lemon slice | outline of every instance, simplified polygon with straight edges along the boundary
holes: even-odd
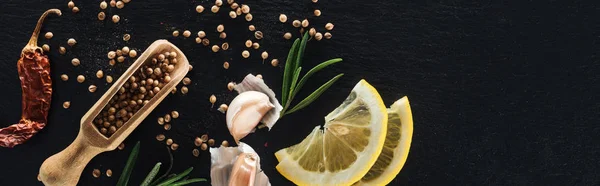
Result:
[[[347,99],[337,108],[325,117],[325,123],[322,130],[319,125],[299,144],[280,150],[275,154],[279,162],[276,168],[284,177],[298,185],[350,185],[360,180],[374,164],[382,150],[386,135],[388,118],[386,108],[378,92],[365,81],[361,80],[353,89]]]
[[[354,185],[386,185],[391,182],[400,171],[407,159],[412,138],[413,128],[413,123],[412,114],[408,98],[407,97],[403,97],[392,105],[388,110],[388,122],[386,138],[382,151],[374,165],[364,177]]]

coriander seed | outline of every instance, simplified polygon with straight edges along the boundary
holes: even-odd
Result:
[[[223,68],[226,69],[230,68],[229,67],[229,63],[228,62],[224,62],[223,64]]]
[[[331,39],[332,38],[332,34],[328,32],[327,32],[323,35],[325,39]]]
[[[314,13],[314,15],[318,17],[321,16],[321,11],[319,9],[315,9],[313,13]]]
[[[228,107],[226,104],[222,104],[220,105],[218,110],[223,113],[225,113],[227,111]]]
[[[249,58],[250,54],[249,51],[245,50],[242,52],[242,57],[245,58]]]
[[[232,9],[238,9],[239,7],[238,3],[232,3],[230,7]]]
[[[287,16],[284,14],[280,14],[279,17],[279,21],[283,23],[287,22]]]
[[[53,37],[53,33],[51,32],[46,32],[45,35],[46,40],[47,39],[51,39]]]
[[[312,0],[313,3],[317,3],[319,1],[317,0]]]
[[[171,125],[167,123],[167,124],[164,125],[164,130],[169,131],[171,129]]]
[[[188,88],[185,86],[184,85],[181,89],[182,94],[187,94],[188,92]]]
[[[75,39],[71,38],[70,39],[69,38],[67,42],[68,44],[68,45],[72,47],[73,46],[77,43]]]
[[[64,55],[66,52],[66,48],[61,46],[59,48],[59,53]]]
[[[255,38],[260,40],[261,39],[263,38],[263,33],[260,31],[256,31],[254,34]]]
[[[108,5],[107,4],[105,1],[102,1],[100,4],[100,8],[104,10],[105,9],[106,9]]]
[[[279,62],[278,59],[272,59],[271,61],[271,65],[274,67],[278,66]]]
[[[112,177],[112,170],[111,169],[107,169],[106,172],[106,176],[108,177]]]
[[[203,142],[201,138],[197,137],[196,137],[194,141],[194,145],[198,147],[201,146],[201,145]]]
[[[73,7],[72,10],[73,13],[78,13],[79,12],[79,8],[77,7]]]
[[[226,147],[230,146],[229,145],[228,141],[224,140],[223,142],[222,140],[221,146]]]
[[[67,101],[63,102],[63,108],[68,109],[70,106],[70,101]]]
[[[116,55],[118,56],[122,56],[123,54],[122,50],[118,49],[116,51]]]
[[[73,58],[71,61],[72,65],[75,66],[79,66],[80,64],[80,60],[77,58]]]
[[[221,32],[219,36],[221,39],[225,39],[226,37],[226,33],[225,32]]]
[[[75,7],[75,3],[73,1],[69,1],[68,4],[67,3],[69,9],[71,9]]]
[[[117,62],[124,62],[125,58],[124,56],[121,56],[117,57]]]
[[[215,0],[215,5],[220,6],[222,6],[223,3],[222,0]]]
[[[253,44],[251,40],[247,40],[245,43],[245,46],[248,48],[252,47]]]
[[[228,90],[231,91],[234,89],[235,84],[233,82],[229,82],[227,85]]]
[[[297,28],[301,26],[301,22],[298,20],[294,20],[292,23],[293,26]]]
[[[322,39],[323,35],[319,32],[317,32],[314,37],[315,37],[316,40],[319,41]]]
[[[63,81],[67,81],[68,79],[68,75],[64,74],[63,75],[62,73],[61,78]]]
[[[198,157],[199,157],[199,153],[200,153],[198,149],[193,149],[192,152],[193,156]]]
[[[124,7],[124,3],[122,1],[118,1],[116,2],[116,6],[118,9],[122,9]]]
[[[178,112],[176,111],[172,111],[171,114],[172,118],[176,118],[175,119],[179,117],[180,116]]]
[[[264,50],[261,54],[261,59],[262,57],[263,61],[267,59],[268,57],[268,53],[265,51]]]
[[[196,9],[195,9],[197,13],[202,13],[204,11],[204,7],[201,5],[196,6]]]
[[[205,151],[206,149],[207,151],[208,147],[206,143],[202,143],[204,144],[201,144],[201,150]]]
[[[96,73],[96,77],[100,79],[103,78],[104,74],[102,70],[98,70]]]
[[[229,44],[226,42],[224,42],[221,47],[223,50],[228,50],[229,48]]]
[[[185,30],[183,33],[183,36],[187,38],[190,37],[191,33],[189,30]]]
[[[249,31],[255,31],[256,29],[254,25],[249,25],[248,27]]]
[[[121,49],[122,53],[128,54],[127,53],[131,52],[130,51],[129,47],[125,46]]]
[[[93,169],[93,177],[98,178],[100,177],[101,173],[99,169]]]
[[[218,52],[220,48],[218,45],[213,45],[212,48],[213,53],[214,52]]]
[[[215,95],[214,94],[210,96],[209,101],[211,103],[211,107],[213,107],[215,102],[216,102],[217,99]]]
[[[231,4],[235,2],[235,0],[227,0],[228,4]]]
[[[201,43],[202,39],[200,37],[196,37],[195,40],[196,43],[199,44]]]
[[[123,150],[125,148],[125,144],[123,143],[121,143],[118,147],[119,150]]]
[[[306,19],[305,19],[301,22],[301,26],[305,28],[309,26],[309,21]]]
[[[334,26],[332,23],[328,23],[325,25],[325,29],[330,31],[331,30],[335,27]]]
[[[112,18],[113,23],[118,23],[120,20],[120,16],[118,15],[113,15]]]
[[[42,46],[42,50],[46,52],[49,52],[50,48],[51,47],[47,44],[45,44]]]
[[[170,145],[173,144],[173,140],[169,138],[169,139],[166,140],[166,145]]]
[[[105,20],[105,18],[106,16],[104,12],[99,12],[97,16],[99,18],[97,19],[101,21]]]
[[[259,49],[260,48],[260,44],[255,42],[255,43],[252,44],[252,48],[255,49]]]
[[[252,22],[253,17],[254,16],[250,13],[247,13],[245,17],[246,21],[250,22],[251,20]]]
[[[111,0],[109,4],[111,8],[112,7],[115,7],[116,5],[116,1],[115,0]]]
[[[215,5],[214,4],[211,8],[211,12],[216,13],[219,11],[219,7]]]
[[[116,56],[116,52],[112,51],[110,51],[110,53],[109,51],[107,55],[108,59],[114,59]]]
[[[291,33],[287,32],[283,35],[284,39],[288,40],[291,39],[292,36]]]
[[[316,29],[315,28],[311,28],[309,31],[309,34],[312,38],[316,33]]]
[[[219,32],[223,32],[224,30],[224,25],[220,24],[217,26],[217,31]]]
[[[112,75],[111,77],[110,75],[106,77],[106,82],[108,83],[112,83],[113,80]]]
[[[299,32],[300,32],[301,35],[304,34],[305,29],[304,28],[300,28]]]
[[[163,125],[164,123],[165,122],[163,117],[159,117],[157,120],[157,122],[159,125]]]
[[[158,134],[156,137],[157,141],[164,141],[165,139],[165,135],[163,134]]]
[[[179,36],[179,32],[180,31],[176,30],[172,32],[172,36],[174,37],[178,37]]]
[[[131,37],[131,35],[129,34],[124,34],[123,39],[125,41],[129,41]]]
[[[206,37],[206,33],[204,31],[200,31],[197,33],[198,37],[202,39],[202,38]]]
[[[243,13],[248,14],[250,11],[250,7],[248,5],[244,4],[242,4],[241,9]]]
[[[129,56],[130,58],[134,58],[138,55],[137,54],[136,50],[130,50],[129,52]]]
[[[229,16],[233,19],[237,18],[237,15],[235,11],[230,11],[229,14]]]
[[[205,38],[203,40],[202,38],[202,43],[205,47],[206,46],[210,45],[210,43],[209,39]]]
[[[185,77],[182,81],[182,82],[184,85],[188,85],[191,84],[191,79],[189,77]]]
[[[202,142],[207,142],[208,140],[208,135],[207,134],[203,134],[200,138]]]
[[[97,89],[98,88],[94,85],[90,85],[88,88],[89,92],[94,93]]]

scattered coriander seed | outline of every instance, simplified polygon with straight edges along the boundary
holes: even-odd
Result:
[[[68,109],[70,106],[70,101],[67,101],[63,102],[63,108]]]
[[[255,31],[256,29],[254,25],[250,25],[248,26],[249,30],[250,31]]]
[[[120,20],[120,16],[118,15],[113,15],[112,18],[113,23],[118,23]]]
[[[323,35],[325,39],[331,39],[332,38],[332,34],[328,32],[327,32]]]
[[[252,47],[253,43],[251,40],[247,40],[245,43],[245,46],[248,48]]]
[[[220,24],[217,26],[217,31],[219,32],[223,32],[224,30],[224,25]]]
[[[254,34],[255,38],[260,40],[261,39],[263,38],[263,33],[260,31],[256,31]]]
[[[250,13],[247,13],[245,16],[245,20],[249,22],[252,21],[253,17],[254,16]]]
[[[225,113],[227,111],[228,107],[226,104],[221,104],[219,107],[218,111],[222,112],[220,113]]]
[[[235,11],[230,11],[229,14],[229,16],[233,19],[237,18],[237,15]]]
[[[102,70],[98,70],[96,73],[96,77],[100,79],[103,78],[104,74]]]
[[[293,26],[297,28],[301,26],[301,22],[298,20],[294,20],[292,23]]]
[[[228,69],[229,67],[229,63],[227,61],[223,63],[223,67],[224,69]]]
[[[182,82],[184,85],[188,85],[191,84],[191,79],[189,77],[185,77],[182,81]]]
[[[70,39],[69,38],[67,42],[69,46],[73,46],[77,43],[75,39],[71,38]]]
[[[214,52],[218,52],[220,48],[218,45],[213,45],[212,48],[213,53]]]
[[[165,139],[165,135],[163,134],[158,134],[156,137],[157,141],[164,141]]]
[[[197,33],[198,37],[202,39],[202,38],[206,37],[206,33],[204,31],[200,31]]]
[[[257,49],[261,48],[260,47],[260,44],[255,42],[255,43],[252,44],[252,48]]]
[[[291,33],[287,32],[283,35],[284,39],[288,40],[291,39],[292,36]]]
[[[203,134],[200,138],[201,142],[207,142],[208,140],[208,135],[207,134]]]
[[[235,84],[233,82],[229,82],[227,85],[228,90],[231,91],[234,89]]]
[[[158,117],[157,122],[159,125],[163,125],[164,123],[165,122],[163,117]]]
[[[59,49],[59,53],[61,54],[65,54],[66,52],[66,48],[62,46],[60,46]]]
[[[115,7],[116,5],[116,1],[115,0],[111,0],[109,3],[110,7]]]
[[[279,21],[283,23],[287,22],[287,16],[284,14],[280,14],[279,17]]]
[[[210,43],[209,39],[205,38],[203,40],[202,38],[202,43],[205,47],[206,46],[210,45]]]
[[[239,7],[238,3],[232,3],[230,7],[231,9],[235,9],[239,8]]]
[[[206,143],[202,143],[204,144],[201,144],[201,150],[205,151],[206,149],[207,151],[208,147]]]
[[[53,37],[53,33],[51,32],[46,32],[45,35],[46,40],[47,39],[51,39]]]
[[[202,5],[198,5],[197,7],[196,5],[196,12],[198,13],[202,13],[204,11],[204,7]]]
[[[209,101],[212,105],[211,106],[211,107],[214,106],[214,102],[215,103],[217,99],[215,95],[214,94],[210,96]]]
[[[169,131],[171,129],[171,125],[167,123],[167,124],[164,125],[164,130]]]
[[[125,46],[121,49],[122,53],[128,54],[127,53],[131,52],[130,51],[129,47]]]
[[[85,76],[81,75],[78,75],[77,78],[77,80],[79,83],[83,83],[85,80]]]
[[[209,139],[207,143],[208,143],[209,146],[214,146],[215,142],[215,140],[213,139]]]
[[[242,52],[242,57],[247,58],[249,58],[250,54],[249,51],[245,50]]]
[[[124,56],[121,56],[117,57],[117,62],[124,62],[125,59]]]
[[[221,32],[219,36],[221,39],[225,39],[226,37],[226,32]]]
[[[250,7],[248,5],[244,4],[242,4],[241,9],[243,13],[248,14],[250,11]]]
[[[182,94],[187,94],[188,92],[188,88],[185,86],[184,85],[181,89]]]
[[[112,170],[111,169],[107,169],[106,172],[106,176],[108,177],[112,177]]]
[[[196,43],[199,44],[201,43],[202,39],[200,37],[196,37],[195,40]]]
[[[124,3],[122,1],[118,1],[116,2],[116,6],[118,9],[122,9],[124,7]]]
[[[121,143],[118,147],[119,150],[123,150],[125,148],[125,144],[123,143]]]
[[[88,88],[89,92],[94,93],[97,89],[98,88],[94,85],[90,85]]]
[[[101,173],[102,172],[98,169],[93,169],[93,177],[97,178],[100,177]]]
[[[264,60],[266,60],[268,57],[268,53],[265,51],[264,50],[261,54],[261,58]]]
[[[171,94],[175,94],[177,92],[177,88],[175,87],[174,87],[171,92]]]
[[[71,61],[72,65],[75,66],[79,66],[80,64],[80,60],[77,58],[73,58]]]
[[[125,41],[129,41],[131,37],[131,35],[129,34],[124,34],[123,39]]]
[[[75,3],[73,1],[69,1],[68,4],[67,3],[69,9],[71,9],[75,7]]]
[[[113,77],[109,75],[109,76],[106,77],[106,82],[108,83],[112,83],[113,79]]]
[[[73,13],[78,13],[79,12],[79,8],[77,7],[73,7],[72,10]]]
[[[174,37],[178,37],[179,36],[179,32],[180,31],[176,30],[172,32],[172,36]]]
[[[103,0],[100,4],[100,8],[103,9],[103,10],[107,8],[108,4],[104,1]]]
[[[67,74],[62,74],[61,76],[61,80],[66,81],[69,79]]]
[[[223,142],[222,140],[221,146],[226,147],[230,146],[229,145],[228,141],[224,140]]]
[[[129,52],[129,56],[130,58],[134,58],[138,55],[137,54],[136,50],[130,50]]]
[[[116,50],[116,55],[118,56],[122,56],[123,55],[123,51],[119,49]]]
[[[197,149],[193,149],[192,152],[193,156],[198,157],[199,157],[199,150]]]
[[[97,19],[101,21],[105,20],[105,18],[106,16],[104,12],[99,12],[97,16],[99,18]]]
[[[51,47],[47,44],[45,44],[42,46],[42,50],[46,52],[49,52],[50,48]]]
[[[132,0],[123,0],[124,3],[128,3]]]
[[[169,138],[169,139],[166,140],[166,145],[170,145],[173,144],[173,140]]]
[[[194,145],[198,147],[202,145],[203,142],[201,138],[200,137],[196,137],[194,141]]]
[[[301,23],[302,27],[306,28],[307,27],[309,26],[309,21],[306,19],[304,19]]]
[[[228,50],[229,48],[229,44],[226,42],[224,42],[221,47],[223,50]]]
[[[312,0],[313,3],[317,3],[319,1],[317,0]]]
[[[215,5],[220,6],[222,6],[223,3],[222,0],[215,0]]]
[[[331,30],[335,27],[334,26],[332,23],[328,23],[325,25],[325,29],[330,31]]]
[[[315,9],[313,13],[314,13],[314,15],[318,17],[321,16],[321,11],[319,9]]]
[[[271,64],[273,67],[277,67],[279,63],[278,59],[273,59],[271,60]]]
[[[189,65],[189,67],[188,72],[193,70],[193,66],[191,65]]]
[[[317,32],[314,37],[315,37],[316,40],[319,41],[322,39],[323,35],[319,32]]]
[[[309,31],[309,34],[312,38],[316,33],[316,29],[315,28],[311,28]]]
[[[187,38],[190,37],[191,33],[189,30],[185,30],[183,33],[183,36]]]
[[[304,34],[305,29],[304,28],[300,28],[299,32],[300,32],[301,35]]]
[[[219,11],[219,7],[215,5],[214,4],[211,8],[211,12],[216,13]]]
[[[256,77],[260,79],[263,79],[263,76],[261,74],[257,74]]]
[[[178,112],[179,111],[172,111],[171,114],[172,118],[178,118],[180,116]]]
[[[169,123],[171,120],[171,116],[168,112],[166,115],[165,113],[164,119],[165,123]],[[157,90],[156,92],[158,92]]]

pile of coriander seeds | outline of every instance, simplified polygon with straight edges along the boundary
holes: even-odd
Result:
[[[94,123],[102,134],[109,137],[113,134],[129,120],[132,116],[152,99],[165,85],[171,81],[170,73],[174,71],[177,63],[177,52],[166,52],[155,56],[155,57],[148,61],[133,74],[123,85],[104,108],[100,114],[95,118]]]

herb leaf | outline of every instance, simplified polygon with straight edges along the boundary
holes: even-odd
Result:
[[[130,176],[136,161],[139,153],[140,144],[139,140],[134,147],[128,158],[128,160],[120,177],[116,185],[119,186],[127,186]]]
[[[181,186],[186,185],[192,183],[198,182],[207,181],[206,179],[202,178],[193,178],[195,179],[190,179],[178,182],[176,182],[172,184],[168,185],[171,186]]]
[[[162,163],[160,162],[158,162],[153,168],[150,172],[146,177],[142,183],[141,186],[147,186],[151,183],[154,178],[158,173],[160,169]]]
[[[302,62],[302,60],[306,46],[308,39],[309,36],[307,31],[304,35],[300,44],[300,46],[297,53],[296,60],[295,64],[294,69],[295,70],[299,68]],[[293,88],[292,86],[291,88]]]
[[[193,169],[193,167],[190,167],[180,174],[177,175],[171,178],[170,178],[159,184],[156,186],[165,186],[177,181],[189,174]]]
[[[298,81],[302,67],[299,67],[294,73],[292,80],[292,81],[289,94],[288,96],[289,96],[288,100],[288,104],[285,105],[289,105],[291,102],[293,98],[292,92],[296,91],[295,90],[296,85]]]
[[[303,108],[307,106],[314,101],[325,91],[334,83],[341,77],[344,75],[343,73],[341,74],[339,74],[324,84],[308,96],[294,107],[290,110],[285,113],[286,114],[292,113]]]
[[[284,70],[283,80],[282,85],[283,83],[282,90],[282,104],[286,105],[287,97],[288,96],[284,96],[289,94],[290,86],[290,81],[292,77],[292,74],[294,71],[295,64],[294,63],[295,57],[297,53],[298,45],[300,41],[299,39],[296,39],[293,44],[288,54],[285,65]]]

